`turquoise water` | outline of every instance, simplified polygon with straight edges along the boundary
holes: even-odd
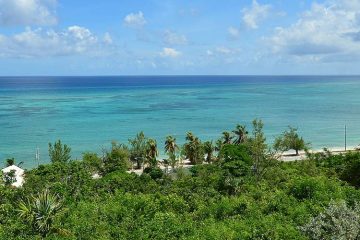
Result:
[[[108,77],[4,78],[0,78],[0,159],[14,157],[19,161],[24,161],[27,168],[37,165],[34,159],[35,149],[39,146],[42,164],[48,161],[47,144],[59,139],[71,146],[73,158],[80,158],[84,151],[94,151],[101,153],[103,148],[107,148],[114,139],[124,143],[142,129],[148,137],[156,138],[161,149],[166,135],[174,135],[181,144],[187,131],[192,131],[203,140],[217,139],[223,130],[232,130],[237,123],[246,124],[250,129],[253,118],[262,118],[269,143],[289,125],[299,128],[301,135],[312,144],[313,148],[344,146],[344,124],[348,129],[348,146],[360,144],[360,77],[245,77],[213,77],[204,76],[200,77]]]

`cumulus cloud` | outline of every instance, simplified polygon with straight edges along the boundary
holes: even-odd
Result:
[[[346,59],[359,58],[360,50],[360,2],[356,0],[350,0],[346,1],[338,0],[331,0],[322,4],[314,3],[309,10],[303,13],[296,23],[289,27],[285,28],[280,27],[276,29],[275,33],[270,39],[273,50],[276,54],[284,54],[299,57],[307,57],[316,60],[335,60],[337,55],[339,60]]]
[[[271,9],[271,5],[267,4],[261,5],[263,4],[259,4],[256,0],[253,0],[252,5],[250,8],[244,8],[243,11],[243,15],[242,19],[244,24],[250,29],[257,29],[259,23],[267,18]]]
[[[57,23],[57,19],[55,13],[55,9],[57,2],[56,0],[0,0],[0,25],[6,26],[25,25],[53,25]]]
[[[34,30],[30,28],[28,28],[23,32],[10,36],[0,35],[0,57],[13,57],[20,58],[43,57],[59,56],[63,55],[86,54],[84,53],[94,54],[110,43],[103,40],[101,40],[88,29],[80,26],[71,26],[65,30],[57,32],[53,30],[44,30],[40,28]]]
[[[166,47],[160,52],[160,56],[165,57],[171,58],[175,58],[181,56],[182,53],[173,48],[168,48]]]
[[[163,40],[165,44],[174,45],[183,45],[187,44],[188,41],[186,36],[181,34],[176,33],[169,30],[164,31]]]
[[[142,12],[140,11],[137,13],[131,13],[126,16],[125,17],[123,21],[125,25],[126,26],[128,27],[139,28],[143,27],[147,22]]]
[[[228,28],[228,32],[231,38],[239,38],[240,34],[240,33],[239,29],[231,26]]]

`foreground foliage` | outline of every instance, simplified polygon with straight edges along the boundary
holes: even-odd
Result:
[[[129,142],[135,148],[129,149],[125,145],[116,143],[100,157],[93,153],[85,153],[82,161],[55,161],[26,172],[26,182],[22,188],[17,189],[0,185],[0,239],[256,239],[360,239],[359,228],[360,213],[359,209],[360,195],[359,187],[360,153],[350,153],[343,155],[333,155],[329,152],[309,155],[309,160],[297,162],[281,162],[276,160],[273,153],[266,144],[262,130],[263,126],[261,121],[253,121],[254,129],[250,136],[242,125],[237,128],[237,137],[236,141],[221,140],[221,144],[215,146],[210,142],[205,142],[205,147],[201,149],[202,141],[189,132],[184,153],[195,163],[207,158],[207,163],[196,165],[190,168],[178,166],[170,173],[160,170],[156,163],[150,162],[157,155],[156,142],[146,138],[142,133]],[[130,169],[128,159],[140,167],[143,162],[149,162],[142,175],[125,172]],[[179,148],[171,135],[166,141],[166,150],[170,156],[175,156]],[[94,178],[94,173],[98,173],[102,177]],[[214,155],[215,148],[219,153]]]

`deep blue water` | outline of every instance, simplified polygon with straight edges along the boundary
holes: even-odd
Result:
[[[264,121],[269,143],[289,125],[297,127],[306,140],[311,142],[314,148],[344,146],[344,124],[348,129],[348,145],[358,145],[360,141],[360,77],[354,76],[266,76],[204,76],[142,77],[0,77],[0,159],[12,157],[25,162],[26,168],[36,165],[34,158],[36,146],[40,148],[41,163],[48,162],[47,143],[60,139],[72,147],[72,156],[79,159],[84,151],[95,151],[101,153],[102,148],[109,147],[111,140],[126,141],[142,130],[150,137],[156,138],[161,149],[165,138],[169,134],[175,135],[180,143],[184,142],[184,137],[187,131],[192,131],[204,140],[217,139],[223,130],[232,130],[237,123],[246,124],[250,129],[253,118],[260,118]]]

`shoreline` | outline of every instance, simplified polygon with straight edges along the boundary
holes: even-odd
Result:
[[[304,151],[299,151],[299,155],[295,155],[295,151],[291,150],[292,151],[287,151],[281,154],[280,161],[289,162],[294,161],[305,160],[306,158],[306,152]],[[331,153],[336,154],[341,154],[353,151],[358,151],[356,150],[360,147],[358,146],[348,146],[346,149],[346,151],[344,147],[337,147],[325,148],[328,149]],[[323,153],[324,151],[324,147],[323,149],[319,149],[309,150],[310,153]]]
[[[283,152],[278,160],[284,162],[289,162],[306,160],[306,152],[304,151],[299,151],[299,155],[295,155],[295,151],[293,150]],[[339,147],[327,148],[331,153],[336,154],[341,154],[354,151],[359,151],[356,149],[360,146],[348,146],[346,150],[342,147]],[[186,168],[190,168],[196,165],[191,165],[189,160],[184,160],[182,166],[180,167]],[[143,169],[133,169],[126,172],[130,173],[134,173],[140,175],[143,173]],[[323,149],[319,149],[309,150],[310,153],[320,153],[324,152],[324,147]],[[166,167],[160,164],[158,167],[164,171]],[[170,173],[172,170],[171,166],[167,168]],[[207,164],[205,161],[203,164]],[[160,160],[164,159],[160,158]]]
[[[296,156],[294,150],[289,150],[291,151],[287,151],[283,152],[279,158],[279,161],[289,162],[294,161],[305,160],[306,158],[306,152],[304,151],[299,151],[299,155]],[[356,146],[348,146],[346,152],[344,148],[345,147],[331,147],[327,148],[328,150],[334,154],[342,154],[347,152],[356,151],[356,149],[360,147],[360,145]],[[317,149],[312,149],[308,151],[311,153],[319,153],[324,152],[323,148],[319,148]],[[157,158],[158,162],[162,162],[163,160],[167,158],[167,156],[162,154]],[[191,167],[190,162],[186,160],[183,160],[183,166],[186,167]],[[35,165],[31,167],[26,167],[23,169],[30,170],[37,168],[40,165]],[[44,163],[39,164],[41,165],[46,165],[52,163],[50,162],[46,162]],[[81,158],[77,158],[73,160],[76,161],[81,160]],[[136,170],[130,170],[127,172],[135,171],[136,173],[138,169]],[[165,169],[165,167],[161,166],[162,169]],[[169,169],[171,168],[170,166]]]

